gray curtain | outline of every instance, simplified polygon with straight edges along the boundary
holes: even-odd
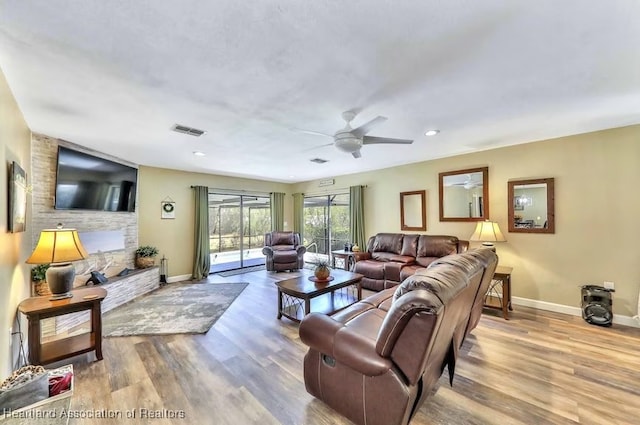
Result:
[[[365,241],[366,243],[365,234],[364,211],[364,186],[350,186],[350,238],[352,242],[360,247],[362,251],[366,250]]]
[[[272,231],[280,231],[284,230],[284,200],[285,194],[283,193],[272,192],[270,195],[271,211],[271,223]]]
[[[300,234],[301,243],[303,243],[304,219],[304,193],[294,193],[293,196],[293,231]]]
[[[210,251],[209,228],[208,187],[200,186],[194,186],[195,200],[195,218],[194,223],[195,235],[194,239],[195,247],[194,252],[193,279],[197,280],[201,280],[205,278],[209,275],[210,267]]]

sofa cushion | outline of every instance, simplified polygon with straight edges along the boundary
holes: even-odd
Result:
[[[272,232],[271,246],[278,245],[288,245],[292,246],[295,244],[294,233],[290,232]]]
[[[403,234],[393,233],[380,233],[376,235],[373,247],[373,252],[382,252],[391,253],[399,255],[401,253]]]
[[[369,260],[362,261],[357,261],[355,268],[355,272],[366,276],[372,279],[384,279],[384,265],[382,262]]]
[[[402,245],[401,255],[404,256],[416,257],[417,253],[418,239],[419,235],[404,235]]]
[[[274,251],[290,251],[295,249],[294,246],[295,245],[272,245],[271,248]]]
[[[452,254],[457,253],[458,245],[458,238],[454,236],[432,235],[419,235],[418,242],[417,257],[441,257]]]
[[[397,256],[397,254],[388,252],[372,252],[371,255],[371,259],[380,262],[385,262],[392,261],[392,258]]]
[[[430,268],[419,270],[413,275],[408,278],[398,286],[394,294],[394,302],[403,295],[417,289],[424,289],[434,294],[445,304],[459,292],[465,288],[468,283],[468,276],[462,269],[455,265],[451,264],[442,264],[436,268]]]
[[[402,263],[400,264],[406,265],[411,264],[415,262],[415,257],[411,256],[398,255],[394,255],[389,258],[392,262]]]
[[[423,257],[416,257],[416,261],[415,261],[421,268],[425,268],[427,267],[435,261],[439,259],[441,257],[433,256],[425,256]]]
[[[295,263],[298,256],[296,250],[289,250],[279,251],[275,250],[273,254],[273,261],[277,263]]]
[[[418,270],[424,269],[424,267],[418,264],[412,264],[414,265],[409,265],[402,268],[400,272],[400,282],[404,281],[406,279],[411,276]]]

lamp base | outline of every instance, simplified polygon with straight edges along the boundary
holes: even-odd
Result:
[[[72,297],[71,291],[73,287],[73,283],[75,278],[75,269],[71,263],[66,263],[62,264],[52,264],[46,272],[46,277],[52,296],[49,300],[58,300]]]
[[[496,250],[495,245],[493,243],[489,242],[483,242],[482,244],[483,248],[487,248],[490,249],[495,252]]]
[[[51,301],[61,300],[63,299],[72,298],[73,296],[74,295],[70,292],[66,292],[68,293],[54,295],[50,298],[48,299]]]

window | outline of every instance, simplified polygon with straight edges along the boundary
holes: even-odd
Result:
[[[343,249],[345,243],[349,242],[350,229],[349,212],[350,203],[349,194],[339,194],[305,197],[304,204],[304,221],[303,244],[308,247],[305,261],[315,262],[319,259],[330,259],[330,251]]]

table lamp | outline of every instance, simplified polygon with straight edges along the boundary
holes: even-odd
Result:
[[[488,220],[484,221],[478,222],[476,228],[474,232],[470,237],[470,241],[483,241],[482,245],[489,248],[493,249],[495,252],[495,248],[492,242],[503,242],[507,240],[502,233],[497,222],[493,222]]]
[[[53,297],[49,300],[58,300],[72,297],[71,291],[75,276],[75,270],[71,262],[87,258],[88,254],[82,244],[76,229],[63,229],[60,223],[56,229],[46,229],[41,231],[38,243],[32,254],[25,262],[29,264],[51,264],[46,273],[46,279]]]

